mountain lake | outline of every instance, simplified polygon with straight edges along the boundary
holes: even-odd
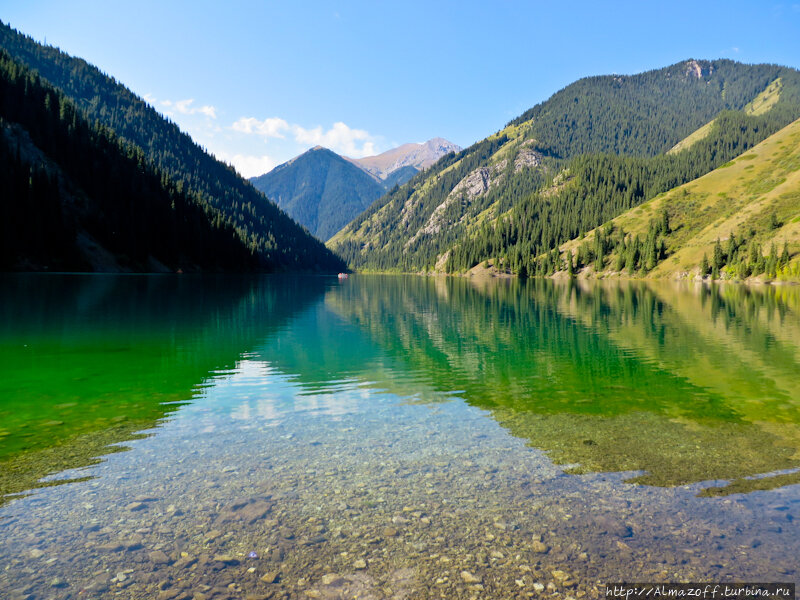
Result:
[[[800,580],[800,287],[666,282],[511,280],[379,275],[313,276],[29,275],[2,276],[0,300],[0,598],[11,600],[83,599],[496,598],[601,598],[615,582],[795,582]]]

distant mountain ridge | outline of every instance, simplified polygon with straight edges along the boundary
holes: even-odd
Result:
[[[405,144],[376,156],[354,159],[341,156],[328,149],[317,146],[262,175],[250,179],[252,185],[272,199],[293,218],[321,240],[329,239],[363,211],[374,201],[397,185],[401,185],[448,153],[459,150],[458,146],[441,138],[434,138],[422,144]]]
[[[405,167],[413,167],[417,172],[432,165],[441,157],[451,152],[459,152],[462,148],[442,138],[437,137],[422,143],[408,143],[374,156],[355,159],[343,157],[384,181],[394,172]]]
[[[385,192],[382,182],[332,151],[318,146],[276,167],[268,173],[251,179],[253,185],[273,200],[296,221],[307,228],[313,235],[322,240],[328,239]]]

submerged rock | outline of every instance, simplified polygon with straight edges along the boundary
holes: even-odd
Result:
[[[323,576],[321,580],[323,585],[336,587],[345,584],[345,579],[341,575],[330,573]]]
[[[549,550],[549,546],[540,541],[536,540],[531,545],[531,550],[536,553],[547,553]]]
[[[462,579],[465,583],[482,583],[482,578],[471,573],[471,572],[465,570],[461,571],[460,575]]]
[[[262,582],[270,584],[277,583],[279,579],[279,573],[276,571],[269,571],[264,574],[260,579]]]

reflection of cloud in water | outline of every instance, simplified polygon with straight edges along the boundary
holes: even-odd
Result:
[[[331,382],[330,389],[306,389],[292,376],[281,373],[266,361],[249,358],[238,362],[234,369],[220,373],[199,390],[197,400],[181,414],[191,420],[201,433],[213,433],[220,425],[219,416],[227,416],[230,420],[240,422],[257,422],[261,425],[274,426],[282,422],[291,414],[302,413],[308,415],[335,418],[362,411],[371,393],[356,381],[345,380]]]

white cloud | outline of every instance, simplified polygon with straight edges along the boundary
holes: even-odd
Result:
[[[365,130],[353,129],[342,122],[337,122],[326,132],[321,126],[311,129],[306,129],[295,124],[292,129],[296,141],[301,144],[316,145],[321,145],[342,154],[356,158],[359,158],[376,154],[374,138]]]
[[[210,105],[205,105],[196,110],[212,119],[216,119],[217,117],[216,112],[216,108]]]
[[[342,122],[335,122],[331,128],[326,130],[321,126],[309,129],[296,124],[289,124],[286,120],[275,117],[260,121],[252,117],[243,117],[231,125],[233,130],[241,133],[257,135],[266,138],[285,138],[285,133],[290,133],[296,143],[307,146],[313,146],[320,145],[345,155],[357,158],[376,154],[376,138],[365,130],[352,128]]]
[[[268,172],[277,166],[277,161],[269,156],[265,155],[260,156],[239,154],[230,155],[223,152],[215,154],[217,158],[231,165],[245,178],[254,177]]]
[[[212,119],[217,119],[216,109],[213,105],[205,105],[197,107],[190,106],[194,103],[194,99],[185,99],[183,100],[175,101],[165,100],[161,101],[161,105],[168,108],[173,108],[178,113],[187,115],[198,114],[202,114]],[[166,114],[173,114],[169,111],[165,111]],[[155,101],[155,98],[150,97],[150,100]]]
[[[250,117],[248,118],[241,118],[233,123],[232,127],[234,131],[247,134],[255,134],[260,135],[266,138],[279,138],[283,139],[285,137],[282,133],[290,128],[289,124],[284,120],[279,118],[268,118],[262,121]]]

